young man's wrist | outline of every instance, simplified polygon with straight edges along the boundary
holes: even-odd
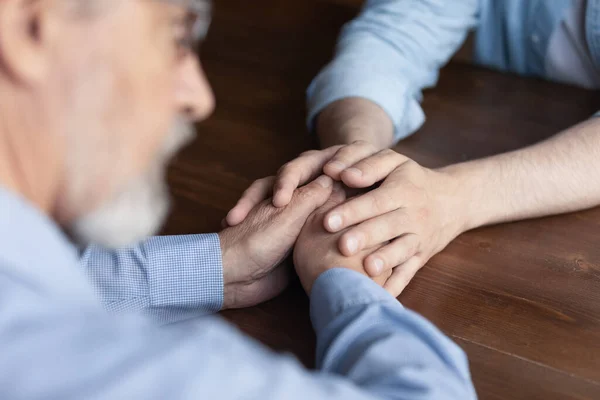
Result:
[[[482,166],[472,165],[472,163],[462,163],[448,166],[438,171],[451,175],[453,179],[457,182],[459,188],[457,193],[458,203],[456,212],[460,215],[461,225],[461,233],[483,226],[491,224],[495,222],[496,199],[491,199],[489,195],[489,188],[486,188],[487,181]]]
[[[321,112],[317,118],[316,128],[321,147],[324,148],[340,144],[349,144],[359,140],[366,141],[382,149],[389,147],[393,142],[394,127],[389,117],[380,107],[366,99],[349,98],[332,103]]]

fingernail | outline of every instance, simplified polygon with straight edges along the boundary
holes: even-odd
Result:
[[[358,177],[362,177],[363,173],[360,169],[356,168],[350,168],[346,170],[346,172],[354,175]]]
[[[323,175],[316,179],[316,181],[317,183],[324,188],[328,188],[331,187],[333,182],[332,181],[328,176]]]
[[[347,239],[346,244],[348,251],[352,254],[353,254],[357,251],[358,247],[358,241],[356,238],[352,237],[351,237]]]
[[[343,170],[347,167],[344,164],[338,161],[332,161],[327,164],[335,169],[339,170]]]
[[[376,258],[375,260],[374,258],[373,264],[376,275],[380,275],[383,271],[384,264],[382,259]]]
[[[331,216],[328,220],[328,224],[330,228],[331,229],[336,231],[339,230],[342,226],[342,220],[341,216],[340,216],[336,214],[336,215]]]

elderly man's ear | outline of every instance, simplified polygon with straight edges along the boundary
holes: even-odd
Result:
[[[2,0],[0,4],[0,68],[4,75],[23,84],[29,84],[45,78],[47,69],[50,64],[49,59],[52,55],[53,43],[56,39],[57,35],[59,9],[54,2],[43,0]]]

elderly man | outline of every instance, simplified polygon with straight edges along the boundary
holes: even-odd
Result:
[[[394,271],[384,286],[395,296],[399,295],[419,269],[435,254],[461,233],[484,225],[587,209],[600,204],[600,185],[596,182],[600,172],[600,119],[590,119],[544,142],[514,152],[431,170],[386,147],[416,131],[425,122],[420,103],[422,90],[435,84],[439,70],[461,45],[470,29],[475,28],[475,62],[504,71],[544,78],[592,89],[600,89],[600,0],[468,0],[446,1],[422,0],[367,0],[361,14],[346,26],[340,38],[335,58],[314,80],[308,91],[309,126],[315,127],[324,150],[306,153],[284,166],[276,177],[255,182],[227,217],[228,225],[238,224],[275,184],[273,204],[280,207],[287,204],[295,188],[323,173],[352,187],[365,188],[381,182],[377,189],[338,206],[326,215],[324,226],[330,232],[345,232],[338,243],[341,253],[351,256],[372,246],[380,246],[363,260],[365,269],[373,278]]]
[[[141,240],[159,227],[168,204],[163,176],[167,161],[191,136],[190,122],[207,117],[213,106],[213,97],[189,45],[205,32],[209,16],[206,2],[195,0],[3,0],[0,5],[0,232],[2,239],[0,259],[0,399],[166,398],[215,399],[366,399],[373,398],[464,399],[475,398],[464,353],[429,323],[407,310],[363,273],[362,262],[367,250],[345,258],[335,250],[339,234],[331,235],[322,228],[323,214],[344,201],[344,191],[325,175],[294,192],[286,208],[277,209],[268,200],[255,206],[241,225],[210,235],[152,238],[134,247],[105,250]],[[294,260],[300,279],[311,299],[311,318],[318,337],[318,373],[306,371],[296,361],[269,352],[220,320],[211,316],[174,325],[158,325],[227,307],[250,305],[275,295],[285,283],[285,271],[277,266],[296,241]],[[87,247],[80,262],[74,243],[103,245]],[[100,300],[119,313],[108,314]]]

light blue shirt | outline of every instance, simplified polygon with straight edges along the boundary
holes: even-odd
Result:
[[[382,107],[394,123],[395,139],[399,140],[416,131],[426,120],[420,104],[423,89],[433,87],[437,81],[439,70],[461,46],[470,30],[476,30],[474,59],[478,64],[523,75],[557,79],[561,75],[548,66],[550,42],[570,9],[582,5],[574,0],[367,0],[360,15],[345,26],[339,38],[334,58],[313,81],[308,90],[308,125],[312,128],[315,118],[321,110],[334,101],[349,97],[361,97],[372,101]],[[571,38],[584,54],[575,53],[585,61],[591,60],[588,67],[600,72],[600,0],[586,0],[581,15],[581,35]],[[567,68],[568,71],[584,71],[580,68]],[[572,84],[582,80],[573,79]]]
[[[0,190],[0,376],[0,399],[7,399],[259,399],[264,400],[299,399],[455,399],[466,400],[476,398],[464,352],[426,320],[403,308],[399,302],[369,279],[353,271],[335,268],[321,275],[314,284],[310,300],[311,319],[317,336],[317,371],[307,371],[293,357],[275,354],[242,334],[218,317],[188,318],[216,311],[222,303],[222,269],[218,235],[200,235],[153,238],[136,247],[112,252],[91,248],[84,251],[82,265],[77,251],[53,222],[21,198]],[[159,324],[186,319],[178,324]],[[105,306],[118,313],[108,313]]]

